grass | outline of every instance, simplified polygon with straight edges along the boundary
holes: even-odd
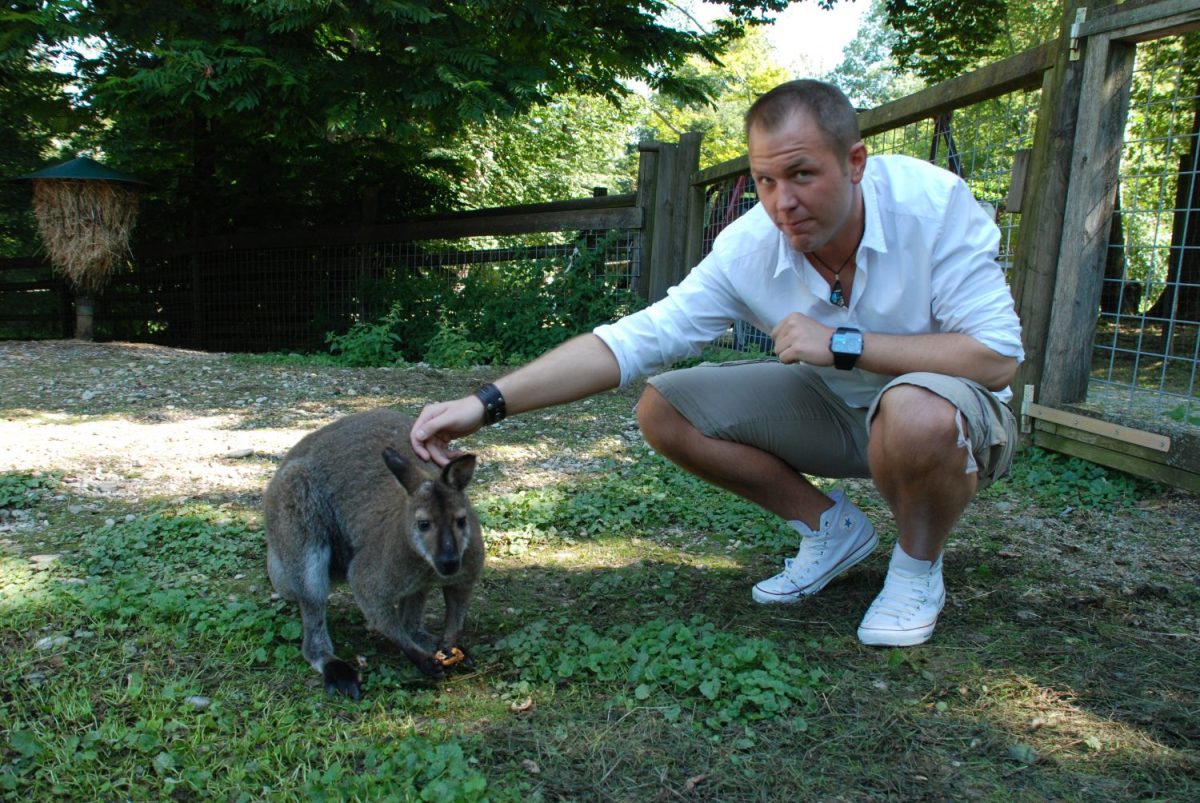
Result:
[[[0,474],[0,783],[0,798],[16,800],[501,800],[1046,800],[1180,800],[1200,798],[1200,649],[1195,551],[1178,552],[1196,532],[1196,506],[1186,497],[1103,469],[1034,450],[1021,454],[1011,479],[988,490],[962,521],[946,560],[951,601],[931,644],[906,650],[866,649],[853,637],[857,620],[882,581],[886,548],[802,607],[760,608],[749,600],[748,587],[795,547],[782,527],[754,507],[686,476],[605,422],[628,419],[629,398],[620,396],[553,413],[533,414],[482,433],[474,447],[487,455],[474,493],[488,536],[489,566],[470,614],[473,671],[430,683],[366,626],[344,592],[331,600],[331,631],[342,655],[360,656],[367,669],[362,703],[327,697],[299,654],[299,622],[291,606],[270,597],[258,508],[253,497],[94,499],[71,481],[73,468]],[[850,486],[890,546],[894,536],[885,507],[865,482]],[[1139,559],[1138,572],[1116,575],[1125,542],[1180,560]]]

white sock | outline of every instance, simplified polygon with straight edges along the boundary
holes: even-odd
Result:
[[[893,550],[889,565],[889,570],[895,570],[899,573],[906,576],[915,576],[941,570],[941,555],[934,561],[921,560],[908,555],[897,540]]]

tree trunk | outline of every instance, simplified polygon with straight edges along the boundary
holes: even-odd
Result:
[[[1123,222],[1120,203],[1120,186],[1115,197],[1105,264],[1105,273],[1100,302],[1101,314],[1136,313],[1142,292],[1142,283],[1129,281],[1125,274],[1125,256]]]

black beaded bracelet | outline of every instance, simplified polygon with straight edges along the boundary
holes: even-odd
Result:
[[[484,423],[489,426],[506,418],[506,402],[500,391],[495,384],[489,383],[477,389],[474,394],[484,405]]]

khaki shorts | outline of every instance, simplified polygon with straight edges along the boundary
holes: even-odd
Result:
[[[895,378],[878,393],[869,409],[851,407],[834,394],[811,367],[801,364],[786,365],[774,360],[756,360],[714,364],[707,364],[654,376],[648,381],[692,424],[709,437],[755,446],[777,456],[802,473],[831,478],[869,477],[867,447],[869,426],[882,394],[899,383],[919,386],[949,401],[959,412],[960,446],[968,445],[961,437],[964,428],[970,443],[967,471],[979,470],[979,491],[1008,472],[1016,442],[1016,421],[1009,408],[984,387],[970,380],[933,373],[911,373]]]

